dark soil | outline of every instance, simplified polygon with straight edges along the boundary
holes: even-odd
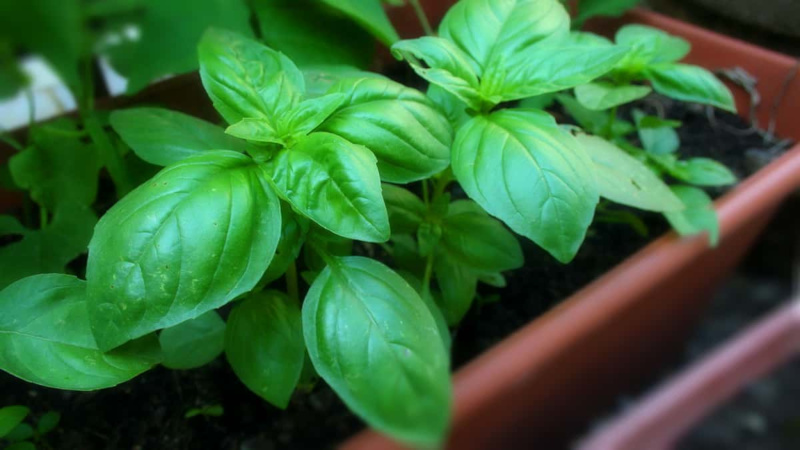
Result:
[[[46,437],[44,447],[63,449],[230,449],[329,448],[364,427],[361,421],[350,414],[329,388],[320,383],[311,394],[297,393],[286,412],[270,406],[248,391],[236,378],[223,358],[205,367],[191,371],[173,371],[157,368],[115,389],[88,393],[64,392],[27,384],[0,372],[0,405],[23,404],[29,406],[36,416],[52,409],[61,412],[63,419],[58,429]],[[500,293],[502,300],[475,308],[455,332],[453,359],[456,368],[471,359],[631,255],[668,228],[659,215],[645,214],[643,218],[651,230],[648,237],[638,236],[629,226],[604,224],[594,225],[575,261],[568,265],[559,264],[531,242],[522,241],[526,257],[526,267],[507,275],[508,287],[502,290],[484,289],[483,295]],[[743,135],[730,132],[718,125],[745,130],[749,125],[737,116],[717,112],[715,126],[710,124],[704,108],[663,103],[667,116],[685,122],[681,132],[684,155],[711,157],[723,161],[743,178],[755,168],[742,162],[743,156],[754,150],[766,159],[771,155],[770,146],[757,134]],[[224,416],[183,418],[188,409],[222,404]]]

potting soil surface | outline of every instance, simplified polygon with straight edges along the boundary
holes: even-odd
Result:
[[[19,404],[30,407],[34,418],[52,410],[62,414],[60,426],[40,440],[40,448],[69,449],[222,449],[329,448],[364,428],[363,423],[349,412],[332,391],[321,382],[309,393],[297,392],[285,412],[274,408],[246,389],[221,357],[203,368],[187,371],[172,371],[158,367],[114,389],[85,393],[54,390],[25,383],[5,373],[0,373],[0,406]],[[504,289],[481,289],[483,299],[499,293],[501,299],[474,308],[454,333],[453,364],[456,368],[485,350],[614,266],[668,229],[663,219],[656,214],[640,214],[650,231],[648,236],[640,236],[627,225],[598,223],[592,227],[577,257],[568,265],[559,264],[531,242],[522,239],[526,260],[525,268],[507,274],[508,287]],[[780,152],[757,133],[730,132],[749,128],[749,124],[735,115],[717,112],[715,121],[710,122],[705,108],[694,105],[675,104],[659,96],[639,105],[651,113],[663,108],[668,118],[684,121],[684,126],[679,130],[682,142],[681,155],[711,157],[724,163],[742,179]],[[184,418],[189,409],[216,406],[225,408],[221,416],[202,415]],[[662,106],[654,109],[654,101]]]

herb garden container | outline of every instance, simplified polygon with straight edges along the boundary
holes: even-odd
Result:
[[[455,375],[454,416],[447,446],[451,448],[508,448],[531,442],[549,448],[562,445],[599,409],[612,400],[621,389],[640,379],[662,363],[666,353],[680,342],[703,307],[707,294],[745,252],[781,201],[800,185],[800,147],[794,149],[737,187],[717,203],[720,222],[720,244],[711,249],[705,236],[682,240],[672,233],[660,238],[628,260],[459,370]],[[783,81],[792,68],[793,60],[650,13],[638,11],[620,20],[597,24],[598,29],[614,31],[622,23],[644,23],[686,38],[694,45],[688,61],[709,68],[741,66],[758,77],[765,107],[759,113],[763,124],[769,114],[768,107],[781,94]],[[211,120],[217,118],[196,73],[157,83],[133,98],[111,99],[104,105],[116,107],[156,104]],[[800,82],[794,81],[782,95],[776,130],[780,136],[799,138],[800,132],[790,128],[790,121],[797,117],[800,92]],[[398,444],[369,430],[344,443],[345,448],[393,448]],[[393,21],[402,37],[421,35],[410,7],[393,10]],[[425,1],[426,11],[434,24],[442,17],[453,1]],[[395,62],[385,51],[373,62],[373,69],[382,70]],[[17,197],[2,195],[0,209],[19,204]],[[737,98],[740,111],[747,111],[746,97]]]
[[[455,374],[455,416],[447,448],[461,449],[538,447],[564,448],[597,412],[610,405],[621,392],[647,378],[668,361],[667,355],[678,350],[709,301],[716,286],[738,263],[785,198],[800,187],[800,145],[796,145],[783,156],[742,183],[715,203],[720,219],[720,244],[710,249],[705,238],[681,238],[670,232],[467,365]],[[797,60],[639,8],[617,20],[599,21],[589,24],[594,30],[611,36],[623,24],[638,23],[659,28],[693,43],[687,61],[711,69],[741,67],[756,77],[763,102],[757,112],[760,124],[768,124],[776,101],[775,130],[779,135],[797,140],[800,136],[795,120],[800,114],[800,77],[791,78]],[[398,448],[397,444],[374,432],[365,432],[343,444],[346,449]],[[739,89],[734,89],[740,113],[749,109],[749,96]]]

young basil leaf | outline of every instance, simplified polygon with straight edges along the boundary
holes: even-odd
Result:
[[[372,242],[382,242],[388,239],[390,232],[387,212],[381,196],[380,178],[377,169],[375,156],[363,146],[353,144],[334,134],[318,132],[301,139],[293,148],[281,150],[269,164],[274,184],[279,194],[298,211],[329,231],[347,238]]]
[[[305,91],[303,75],[287,57],[255,41],[235,33],[211,28],[204,34],[198,48],[200,63],[200,73],[203,85],[217,110],[229,124],[234,124],[245,118],[261,118],[276,124],[278,119],[293,110],[300,101]]]
[[[163,330],[159,336],[159,341],[163,354],[163,365],[168,368],[179,370],[191,369],[203,366],[212,361],[221,354],[224,348],[225,332],[225,323],[216,311],[209,311],[197,317]]]
[[[454,256],[450,255],[445,249],[438,249],[434,259],[434,273],[442,295],[437,302],[449,326],[455,326],[460,322],[469,310],[477,293],[477,284],[478,278],[474,270],[465,265]]]
[[[251,4],[257,19],[262,39],[266,45],[285,54],[300,67],[321,64],[348,64],[359,67],[368,67],[373,57],[375,49],[375,42],[368,32],[354,25],[351,19],[328,7],[318,0],[253,0]]]
[[[633,85],[623,86],[616,86],[610,83],[604,82],[595,82],[575,87],[575,95],[578,101],[585,107],[590,110],[602,111],[637,100],[646,96],[651,92],[651,88],[644,86],[637,86]]]
[[[231,125],[224,132],[237,138],[256,142],[267,143],[273,143],[282,145],[286,145],[284,138],[280,132],[276,128],[270,120],[263,118],[245,118]]]
[[[586,20],[596,16],[603,16],[618,17],[638,4],[641,0],[580,0],[579,5],[578,14],[573,21],[573,27],[581,27]]]
[[[479,92],[478,69],[474,61],[465,53],[451,42],[442,38],[432,37],[424,37],[416,39],[401,41],[393,45],[391,49],[393,54],[397,59],[406,60],[417,74],[431,83],[439,86],[457,97],[473,110],[481,110],[482,100]]]
[[[424,257],[431,255],[436,248],[440,241],[442,236],[442,227],[437,223],[425,222],[421,223],[417,231],[417,235],[418,247],[420,255]]]
[[[290,264],[296,260],[305,241],[306,234],[308,233],[310,225],[308,219],[295,213],[287,203],[281,201],[281,216],[282,222],[281,233],[281,237],[274,255],[273,259],[264,275],[259,283],[259,286],[264,286],[284,275]]]
[[[23,421],[30,411],[26,406],[8,406],[6,407],[0,408],[0,440],[7,435]]]
[[[12,177],[17,186],[29,190],[32,200],[52,211],[64,204],[91,205],[96,198],[100,166],[98,153],[94,146],[81,141],[77,122],[67,119],[59,119],[54,122],[33,128],[31,136],[33,145],[11,157],[9,164]]]
[[[321,0],[327,5],[340,11],[353,19],[361,26],[369,31],[386,45],[390,46],[397,41],[399,37],[384,10],[380,0]]]
[[[36,431],[41,435],[48,433],[53,430],[57,427],[61,419],[61,413],[54,411],[49,411],[42,415],[37,423]]]
[[[308,134],[318,127],[340,107],[346,101],[346,96],[341,93],[333,93],[323,96],[309,99],[302,101],[288,117],[284,126],[286,133],[296,137],[304,136]]]
[[[252,33],[249,22],[250,12],[245,0],[230,0],[223,2],[216,0],[144,0],[139,2],[144,19],[138,24],[141,35],[140,39],[111,48],[109,52],[111,64],[124,76],[128,79],[128,93],[132,94],[145,87],[151,82],[166,75],[186,73],[197,69],[198,65],[196,49],[204,31],[210,27],[235,30],[250,37]]]
[[[670,124],[663,121],[655,117],[647,116],[640,110],[634,108],[633,116],[637,126],[638,135],[644,149],[648,152],[655,155],[666,155],[676,152],[680,146],[680,141],[677,133]]]
[[[107,212],[97,225],[89,250],[87,269],[89,312],[93,332],[101,349],[109,349],[155,330],[175,325],[217,308],[253,288],[269,265],[280,237],[280,205],[262,170],[243,154],[227,151],[214,151],[184,160],[163,170],[152,179],[130,193]]]
[[[567,35],[569,31],[569,15],[563,6],[556,0],[516,0],[499,2],[491,0],[461,0],[450,8],[439,26],[439,36],[452,42],[475,62],[478,76],[485,73],[493,67],[508,60],[508,57],[547,39],[558,39]],[[511,66],[503,66],[505,70]]]
[[[529,110],[503,110],[486,116],[475,117],[458,131],[453,147],[453,171],[466,193],[490,214],[499,218],[518,233],[531,239],[563,263],[573,258],[584,238],[599,199],[592,170],[592,163],[575,139],[558,127],[553,118],[544,112]]]
[[[427,91],[427,95],[445,116],[454,130],[456,130],[470,119],[466,110],[467,106],[456,96],[442,87],[434,84],[430,84]]]
[[[449,156],[452,139],[452,130],[446,119],[426,96],[420,92],[386,79],[367,78],[356,80],[346,80],[331,88],[331,92],[339,92],[347,95],[344,103],[319,127],[319,131],[325,131],[339,135],[353,143],[363,145],[372,151],[378,159],[378,169],[384,181],[405,183],[422,179],[444,170],[449,165]]]
[[[481,95],[486,98],[510,101],[559,91],[587,83],[613,69],[628,51],[625,47],[589,45],[561,45],[557,44],[544,44],[530,47],[520,52],[508,55],[506,60],[488,68],[481,83]]]
[[[686,40],[669,34],[656,28],[637,24],[630,24],[622,27],[616,32],[615,41],[620,46],[630,47],[631,51],[619,65],[621,69],[634,73],[638,73],[646,67],[652,64],[663,63],[670,63],[680,60],[689,53],[691,46]]]
[[[233,309],[228,319],[228,326],[225,336],[225,352],[229,363],[240,380],[252,391],[272,404],[282,409],[287,407],[291,396],[299,380],[305,357],[305,353],[300,306],[297,301],[278,291],[265,291],[249,296]]]
[[[512,234],[498,221],[490,217],[486,212],[473,202],[465,200],[460,200],[450,204],[449,211],[442,221],[443,232],[441,242],[442,248],[455,260],[478,271],[497,272],[516,269],[522,266],[524,262],[522,251],[517,238]]]
[[[584,129],[592,134],[600,134],[604,133],[607,127],[609,119],[608,114],[601,111],[593,111],[586,108],[582,105],[574,98],[565,94],[557,94],[556,98],[570,116]],[[612,136],[624,136],[636,131],[636,128],[628,121],[617,119],[612,126]]]
[[[223,129],[203,120],[182,113],[161,108],[142,107],[113,111],[110,116],[110,124],[128,146],[141,158],[149,163],[161,166],[166,166],[203,152],[215,150],[231,150],[244,152],[245,142],[235,139],[225,134]]]
[[[149,369],[157,362],[158,344],[154,338],[138,342],[136,346],[106,354],[99,350],[92,335],[87,314],[86,283],[72,276],[53,274],[42,274],[23,279],[0,291],[0,345],[4,350],[0,355],[0,369],[29,382],[58,389],[79,390],[93,390],[111,387],[126,381]]]
[[[22,240],[0,247],[0,265],[3,269],[0,273],[0,290],[13,282],[28,276],[43,273],[64,273],[66,264],[85,252],[98,218],[88,205],[62,204],[55,212],[52,222],[45,229],[35,230],[26,229],[12,216],[0,216],[0,236],[9,235],[22,235]]]
[[[671,186],[671,190],[684,204],[685,208],[681,211],[665,213],[665,216],[673,228],[682,236],[688,236],[697,234],[708,231],[709,241],[712,247],[717,245],[719,240],[719,227],[718,218],[713,206],[713,202],[709,196],[703,191],[697,188],[686,186]]]
[[[598,137],[580,134],[576,138],[593,161],[599,193],[603,197],[618,203],[646,210],[662,212],[679,211],[684,208],[682,202],[673,194],[668,186],[647,166],[610,142]]]
[[[331,263],[312,284],[303,305],[303,330],[309,355],[317,371],[350,408],[371,426],[400,440],[419,445],[436,445],[441,443],[449,422],[451,399],[449,360],[435,321],[426,305],[408,283],[393,271],[377,261],[361,257],[331,258]]]
[[[718,162],[708,158],[693,158],[678,163],[679,169],[669,173],[677,178],[688,183],[699,186],[722,186],[734,184],[737,180],[736,176],[726,167]]]
[[[710,72],[702,67],[682,64],[662,64],[649,67],[645,72],[645,77],[652,82],[655,91],[677,100],[707,104],[735,113],[736,107],[732,93],[723,83]]]
[[[393,234],[399,233],[403,234],[410,233],[415,233],[423,221],[427,211],[426,207],[422,200],[416,195],[409,191],[401,187],[389,184],[383,184],[382,188],[384,201],[386,205],[391,229]]]

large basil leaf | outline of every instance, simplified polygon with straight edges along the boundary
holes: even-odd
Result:
[[[386,79],[386,77],[377,73],[365,71],[352,66],[344,65],[323,65],[325,64],[308,67],[303,67],[303,72],[306,88],[306,97],[309,98],[319,97],[327,93],[331,87],[345,79],[373,78]]]
[[[686,186],[671,186],[672,191],[683,203],[685,207],[683,210],[664,214],[667,219],[672,226],[680,235],[687,236],[698,234],[704,232],[708,232],[709,241],[712,246],[716,246],[719,241],[719,227],[718,218],[713,206],[713,202],[709,196],[702,190],[697,188]]]
[[[371,61],[375,48],[375,42],[365,30],[355,26],[352,21],[338,12],[332,10],[318,0],[253,0],[252,7],[256,16],[263,41],[269,46],[284,53],[298,65],[302,67],[321,64],[348,64],[359,67],[367,67]]]
[[[478,69],[479,75],[498,65],[505,69],[511,67],[506,64],[511,56],[548,38],[558,38],[566,36],[569,31],[569,17],[567,12],[558,0],[462,0],[455,4],[444,17],[439,27],[440,36],[451,41],[474,60]]]
[[[86,283],[72,276],[53,274],[42,274],[23,279],[9,286],[0,292],[0,368],[24,380],[41,385],[60,389],[77,390],[94,390],[114,386],[130,379],[152,367],[158,360],[158,345],[155,339],[146,339],[131,347],[110,353],[104,353],[99,350],[92,335],[87,312]]]
[[[64,273],[66,264],[85,252],[98,218],[88,205],[63,204],[56,210],[51,222],[45,229],[31,230],[24,228],[13,216],[0,216],[0,236],[14,235],[21,236],[21,240],[0,247],[0,286],[0,290],[13,282],[25,277],[42,273]]]
[[[23,151],[14,155],[9,162],[12,177],[17,186],[29,190],[32,199],[41,205],[53,211],[63,204],[92,205],[97,194],[98,174],[100,169],[99,156],[94,146],[81,141],[77,124],[74,120],[60,119],[52,123],[33,128],[31,135],[32,145]]]
[[[435,321],[423,300],[399,275],[377,261],[361,257],[332,257],[330,265],[314,280],[303,305],[303,330],[309,355],[317,371],[350,408],[371,426],[401,440],[420,445],[436,445],[442,442],[450,417],[451,393],[448,358]]]
[[[442,38],[432,37],[425,37],[417,39],[400,41],[392,46],[392,53],[399,59],[406,60],[417,74],[432,83],[439,86],[456,96],[474,110],[480,110],[482,105],[478,77],[480,73],[476,63],[465,53],[451,42]]]
[[[405,183],[426,178],[445,169],[449,163],[450,146],[452,141],[452,130],[447,120],[424,94],[386,79],[366,78],[344,81],[331,88],[331,92],[341,92],[347,97],[340,107],[320,126],[319,130],[337,134],[356,144],[363,145],[372,151],[378,159],[378,169],[383,180],[398,183]]]
[[[251,36],[252,32],[249,22],[250,11],[245,0],[140,0],[144,17],[139,25],[141,36],[139,40],[132,40],[109,50],[111,64],[128,79],[128,93],[133,93],[143,88],[152,81],[167,75],[185,73],[197,69],[197,46],[204,31],[210,27],[216,27],[233,30]]]
[[[505,65],[497,64],[488,68],[481,83],[481,94],[487,98],[509,101],[555,92],[587,83],[611,70],[627,52],[626,48],[608,45],[551,45],[543,44],[534,46],[515,54],[509,55]]]
[[[688,41],[678,37],[672,36],[665,32],[656,28],[637,24],[631,24],[622,27],[616,32],[615,40],[618,45],[628,47],[631,51],[620,64],[620,68],[634,73],[640,71],[650,64],[675,62],[681,59],[689,53],[691,46]]]
[[[651,92],[651,88],[644,86],[629,85],[627,86],[616,86],[610,83],[602,82],[595,82],[575,87],[575,94],[578,101],[585,107],[590,110],[605,110],[628,103],[646,96]]]
[[[394,234],[415,233],[424,219],[427,213],[427,209],[424,203],[418,196],[404,188],[398,186],[387,184],[383,184],[383,196],[387,209],[392,232]]]
[[[310,134],[290,149],[283,150],[269,163],[272,177],[279,194],[297,210],[331,232],[347,238],[372,242],[382,242],[387,240],[390,234],[387,212],[381,196],[380,178],[377,169],[375,156],[363,146],[353,144],[334,134],[318,132]]]
[[[141,158],[149,163],[161,166],[166,166],[207,151],[216,150],[231,150],[244,152],[245,142],[225,134],[223,129],[203,120],[175,111],[159,108],[142,107],[115,111],[110,114],[110,124],[128,146]]]
[[[574,257],[591,222],[598,199],[591,161],[574,138],[560,129],[551,116],[541,111],[525,110],[503,110],[487,116],[477,116],[464,125],[457,134],[453,147],[452,164],[454,173],[467,194],[493,216],[498,217],[518,233],[531,239],[562,262],[568,262]]]
[[[322,0],[322,2],[333,8],[337,9],[350,17],[363,27],[369,31],[386,45],[390,46],[400,38],[388,18],[383,8],[381,0]]]
[[[580,135],[576,138],[593,161],[599,193],[603,197],[618,203],[646,210],[662,212],[683,210],[684,206],[681,201],[672,193],[667,185],[645,164],[627,153],[610,142],[598,137],[586,135]]]
[[[230,125],[244,118],[263,118],[276,124],[278,119],[291,111],[300,101],[305,90],[303,75],[287,57],[255,41],[234,33],[215,29],[211,29],[204,34],[198,48],[200,63],[200,73],[203,84],[216,109]]]
[[[736,106],[731,92],[723,83],[710,72],[702,67],[680,64],[664,64],[649,67],[644,74],[652,83],[655,90],[662,94],[677,100],[707,104],[732,112],[736,113]]]
[[[159,341],[163,354],[163,365],[168,368],[182,370],[200,367],[212,361],[224,351],[225,323],[216,311],[209,311],[201,315],[164,330],[159,334]]]
[[[89,311],[93,331],[101,349],[109,349],[152,331],[181,323],[222,305],[252,288],[268,267],[280,237],[280,209],[278,200],[268,183],[261,168],[245,155],[228,151],[216,151],[189,158],[167,168],[128,195],[108,211],[98,224],[90,246],[87,268]]]
[[[524,262],[521,248],[515,236],[508,231],[501,223],[491,217],[474,202],[463,200],[454,202],[450,205],[448,213],[442,220],[442,233],[441,244],[443,248],[453,259],[478,271],[495,272],[507,271],[521,267]]]
[[[298,302],[277,291],[265,291],[250,296],[235,307],[228,318],[228,326],[225,337],[225,351],[228,361],[240,380],[252,391],[279,408],[285,409],[300,377],[304,362],[305,354],[300,306]]]

